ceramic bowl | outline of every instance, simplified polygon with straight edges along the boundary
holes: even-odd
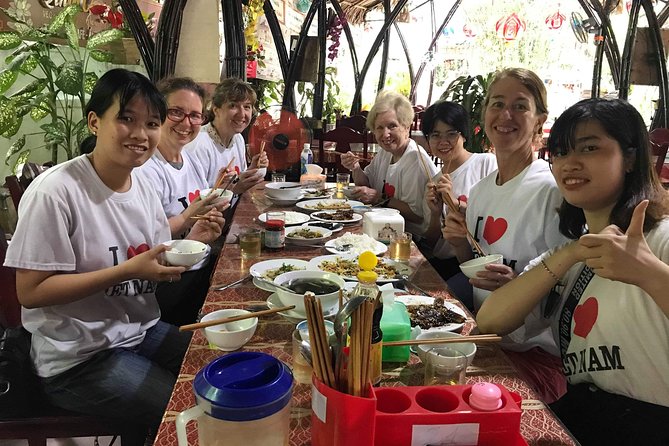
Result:
[[[427,352],[432,349],[435,348],[447,347],[460,352],[467,358],[467,366],[471,365],[477,349],[476,344],[472,342],[463,342],[461,343],[433,344],[428,344],[418,345],[416,348],[416,352],[423,363],[426,363]],[[449,338],[453,337],[458,338],[467,338],[464,336],[456,333],[445,331],[433,331],[431,332],[424,332],[417,336],[418,340],[424,339],[443,338]]]
[[[481,271],[485,271],[485,266],[489,264],[498,264],[502,263],[503,256],[500,254],[492,254],[487,256],[475,258],[460,264],[460,269],[467,277],[472,278],[477,278],[477,272]]]
[[[300,195],[302,194],[302,190],[299,182],[277,182],[275,183],[267,183],[265,186],[265,193],[268,197],[272,199],[283,200],[295,200],[299,199]],[[281,187],[290,187],[285,189],[281,189]]]
[[[296,245],[311,245],[323,242],[332,236],[332,231],[324,228],[309,227],[301,226],[286,228],[285,235],[286,241]],[[308,238],[298,235],[307,230],[314,237]]]
[[[201,199],[206,199],[210,194],[214,194],[218,196],[218,198],[214,200],[215,202],[226,201],[230,201],[233,196],[233,192],[229,190],[225,190],[225,191],[221,188],[216,189],[208,188],[200,191],[200,195]]]
[[[233,351],[239,349],[249,341],[254,334],[258,323],[258,317],[216,325],[204,328],[205,335],[209,343],[224,351]],[[222,309],[207,314],[200,320],[203,322],[216,319],[238,316],[250,313],[249,311],[241,309]]]
[[[325,294],[316,294],[315,297],[320,300],[323,313],[329,312],[332,308],[338,304],[339,289],[344,289],[345,281],[339,275],[322,271],[302,270],[300,271],[293,271],[281,274],[274,279],[274,283],[285,286],[298,279],[324,279],[335,283],[339,287],[336,291]],[[294,311],[301,314],[306,314],[304,303],[304,294],[292,293],[277,288],[277,295],[282,304],[286,306],[295,305]]]
[[[162,244],[169,245],[171,249],[164,252],[164,258],[171,266],[182,266],[189,267],[195,265],[206,257],[209,252],[209,246],[201,242],[193,240],[171,240]]]

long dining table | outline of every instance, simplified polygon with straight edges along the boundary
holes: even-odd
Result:
[[[496,344],[480,344],[473,362],[467,369],[467,384],[483,381],[500,384],[522,396],[521,435],[529,445],[574,445],[578,444],[552,413],[538,398],[536,394],[519,376],[512,364]],[[240,196],[231,225],[211,279],[212,284],[228,284],[247,276],[251,265],[259,261],[278,258],[294,258],[306,260],[326,253],[322,248],[288,245],[282,250],[270,252],[263,248],[260,257],[250,260],[242,259],[237,235],[247,228],[261,225],[257,217],[266,211],[278,209],[264,194],[264,185],[260,185]],[[154,444],[158,446],[172,446],[178,444],[175,423],[178,413],[196,405],[192,385],[197,372],[218,357],[226,353],[210,347],[202,331],[196,330],[182,364],[178,379],[165,412]],[[291,336],[296,324],[276,314],[260,318],[255,335],[241,350],[265,352],[291,365],[293,357]],[[409,265],[413,272],[410,280],[435,297],[440,297],[461,307],[468,316],[460,333],[466,335],[476,331],[476,324],[470,313],[448,292],[446,284],[413,243]],[[212,285],[203,306],[202,314],[225,308],[257,308],[263,305],[271,293],[255,287],[249,279],[237,285],[218,292]],[[311,446],[311,385],[296,383],[292,398],[290,446]],[[412,354],[408,363],[383,363],[382,386],[422,385],[424,367],[416,355]],[[187,431],[190,445],[198,445],[195,423],[189,423]],[[348,232],[362,233],[361,224],[349,226],[334,234],[333,238]],[[408,286],[408,293],[422,294]],[[280,210],[301,210],[283,206]]]

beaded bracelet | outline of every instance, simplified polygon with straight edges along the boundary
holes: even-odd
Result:
[[[544,260],[545,259],[541,259],[541,264],[546,271],[555,281],[558,285],[562,285],[562,283],[557,275],[549,268]]]

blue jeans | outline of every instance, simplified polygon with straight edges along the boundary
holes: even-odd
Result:
[[[51,404],[73,411],[96,415],[123,419],[136,424],[142,424],[154,430],[160,423],[178,375],[181,363],[188,346],[191,334],[179,332],[177,327],[159,321],[156,325],[147,331],[144,341],[132,349],[112,349],[99,352],[87,361],[55,376],[42,379],[42,384]]]

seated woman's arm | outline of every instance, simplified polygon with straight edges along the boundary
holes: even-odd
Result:
[[[169,248],[161,244],[118,265],[91,272],[79,273],[64,273],[23,269],[17,269],[16,276],[17,292],[19,303],[26,308],[36,308],[53,305],[65,304],[77,301],[121,282],[132,279],[141,279],[155,281],[178,280],[181,274],[186,269],[182,267],[169,267],[161,265],[159,260],[161,253]]]
[[[364,186],[369,187],[370,185],[369,179],[364,171],[360,166],[359,159],[353,152],[349,151],[341,155],[341,162],[342,166],[351,171],[354,184],[357,186]]]
[[[404,219],[410,222],[419,224],[423,222],[423,217],[415,213],[407,203],[396,198],[392,198],[387,202],[387,207],[392,208],[399,210]]]
[[[558,278],[562,278],[567,271],[579,260],[577,243],[572,243],[543,259],[548,270],[541,264],[527,271],[491,293],[485,300],[476,317],[477,325],[482,333],[495,333],[501,335],[506,335],[523,325],[526,316],[533,310],[555,285],[556,281],[551,272]]]
[[[182,213],[168,218],[171,234],[173,238],[176,238],[188,229],[192,227],[196,220],[190,218],[200,215],[206,215],[210,210],[214,209],[222,211],[229,207],[229,201],[214,204],[214,201],[218,200],[217,194],[209,194],[204,200],[199,197],[192,201]]]

